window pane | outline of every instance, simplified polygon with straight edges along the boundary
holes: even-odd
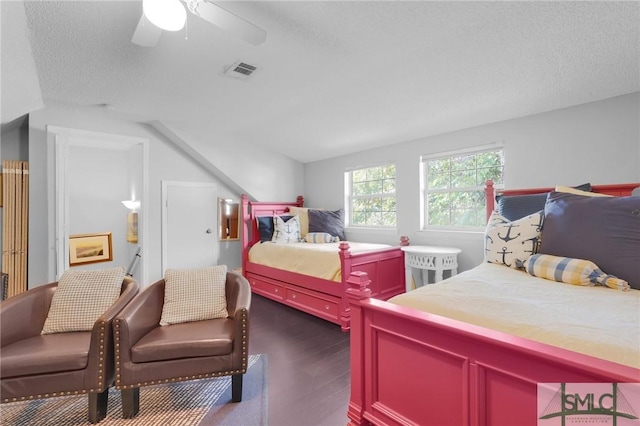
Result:
[[[354,199],[352,205],[353,211],[362,211],[366,209],[366,199]]]
[[[385,179],[383,182],[383,193],[386,194],[391,194],[395,193],[395,179]]]
[[[388,179],[392,179],[395,180],[396,174],[396,172],[395,165],[388,165],[383,168],[383,177]]]
[[[367,182],[368,194],[381,194],[382,192],[383,187],[382,182],[381,180],[377,180],[375,181],[371,181]]]
[[[396,202],[395,198],[384,198],[383,200],[382,207],[383,211],[392,212],[395,214],[396,208]]]
[[[464,208],[470,208],[475,207],[475,203],[474,192],[453,192],[450,199],[451,201],[451,208],[455,209]]]
[[[451,224],[455,226],[474,226],[477,224],[476,215],[476,209],[451,209]]]
[[[364,225],[366,222],[366,213],[362,211],[353,211],[352,221],[354,225]]]
[[[353,186],[353,195],[364,195],[368,194],[367,190],[368,190],[367,186],[367,182],[363,182],[359,183],[354,183]]]
[[[361,182],[366,180],[366,170],[356,170],[352,172],[352,181],[355,182]]]
[[[367,180],[377,180],[382,179],[383,175],[381,167],[373,167],[375,168],[371,168],[367,169]]]
[[[395,211],[393,212],[392,212],[387,211],[382,213],[382,225],[385,226],[396,226],[396,215]]]
[[[447,171],[447,173],[436,173],[432,174],[430,173],[427,177],[427,187],[430,189],[446,189],[450,187],[450,175]]]
[[[451,170],[450,167],[450,160],[447,158],[443,159],[439,159],[433,160],[428,161],[428,174],[449,174]]]
[[[467,155],[465,156],[452,157],[451,162],[451,169],[453,175],[459,171],[467,170],[471,170],[476,168],[476,155]]]
[[[494,151],[490,152],[481,153],[477,154],[477,163],[479,164],[476,166],[480,168],[485,167],[502,167],[503,163],[502,156],[502,151]]]
[[[457,172],[452,173],[451,180],[451,188],[463,188],[472,187],[476,186],[476,174],[474,169],[472,170],[461,170]]]
[[[439,209],[435,207],[430,207],[428,213],[428,217],[429,225],[447,226],[450,225],[449,213],[450,209]]]
[[[495,184],[503,184],[503,171],[501,167],[491,167],[489,168],[482,168],[477,170],[477,180],[476,185],[480,186],[485,184],[486,180],[490,179],[494,181]]]

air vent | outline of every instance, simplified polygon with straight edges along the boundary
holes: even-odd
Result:
[[[256,70],[257,72],[257,67],[253,65],[248,64],[244,62],[238,61],[225,69],[224,74],[230,77],[243,80],[247,80]]]

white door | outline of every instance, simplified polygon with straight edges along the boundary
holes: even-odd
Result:
[[[217,185],[213,183],[203,183],[162,181],[162,223],[162,266],[163,272],[169,268],[189,268],[216,265],[218,258],[218,240],[216,232],[217,216]]]

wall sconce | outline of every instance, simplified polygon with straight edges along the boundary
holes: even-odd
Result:
[[[127,220],[127,241],[131,243],[138,243],[138,213],[134,210],[140,209],[140,201],[132,200],[126,200],[122,202],[124,206],[132,211],[128,213]]]
[[[140,201],[138,200],[126,200],[121,202],[127,208],[134,211],[140,208]]]

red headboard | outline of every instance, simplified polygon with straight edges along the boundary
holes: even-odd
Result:
[[[541,193],[553,191],[555,188],[536,188],[505,190],[496,190],[492,180],[488,180],[485,185],[486,209],[486,216],[487,221],[495,208],[496,195],[524,195]],[[592,185],[592,192],[602,193],[614,196],[629,196],[635,188],[640,187],[640,183],[627,183],[625,184]]]
[[[282,214],[288,212],[288,207],[293,206],[302,207],[304,203],[304,196],[298,196],[296,202],[263,202],[249,201],[247,195],[243,194],[241,198],[242,210],[242,234],[241,238],[242,242],[242,260],[244,269],[247,259],[248,253],[248,249],[256,243],[260,241],[256,217],[271,216]]]

